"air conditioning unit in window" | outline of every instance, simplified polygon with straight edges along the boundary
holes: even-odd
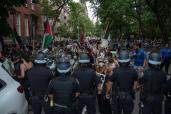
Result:
[[[33,2],[31,5],[31,9],[34,10],[35,9],[34,4]]]
[[[29,4],[25,3],[25,7],[28,7],[28,5]]]

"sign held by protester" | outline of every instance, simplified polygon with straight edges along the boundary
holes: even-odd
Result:
[[[104,39],[101,39],[101,42],[100,47],[105,48],[109,47],[108,46],[108,40]]]

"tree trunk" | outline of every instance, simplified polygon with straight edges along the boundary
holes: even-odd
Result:
[[[61,8],[58,13],[54,20],[52,27],[54,31],[56,23],[61,13],[62,9],[63,8]]]
[[[165,44],[168,40],[167,35],[167,30],[165,28],[165,24],[164,23],[166,22],[163,22],[162,17],[157,13],[155,13],[158,23],[160,30],[161,34],[161,38],[164,39]]]
[[[163,38],[166,43],[168,40],[167,33],[167,29],[164,28],[166,28],[165,23],[165,19],[162,19],[165,17],[160,16],[160,13],[157,6],[158,3],[157,0],[155,0],[153,4],[152,4],[150,0],[146,0],[147,5],[149,6],[155,15],[158,23],[161,34],[161,38]]]

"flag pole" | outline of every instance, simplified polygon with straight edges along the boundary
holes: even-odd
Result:
[[[44,31],[42,44],[42,51],[44,49],[45,41],[45,25],[44,27]],[[47,20],[47,17],[45,15],[43,20]],[[44,24],[46,21],[43,22],[43,23]]]
[[[53,35],[51,23],[49,21],[50,26],[50,30],[52,37],[53,40]]]
[[[43,38],[42,49],[43,51],[44,49],[45,39],[45,35],[44,33]]]

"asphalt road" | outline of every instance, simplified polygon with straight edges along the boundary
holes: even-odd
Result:
[[[138,97],[139,99],[139,93],[136,94],[136,99],[134,101],[134,109],[133,114],[139,114],[139,106],[138,105],[139,101]],[[29,111],[29,114],[33,114],[33,112],[31,111]],[[42,114],[45,114],[43,111],[42,109]],[[164,114],[164,112],[162,113]],[[163,104],[163,106],[164,106],[164,105]],[[30,107],[30,109],[31,109],[31,108]],[[98,114],[98,113],[97,112],[97,114]]]

